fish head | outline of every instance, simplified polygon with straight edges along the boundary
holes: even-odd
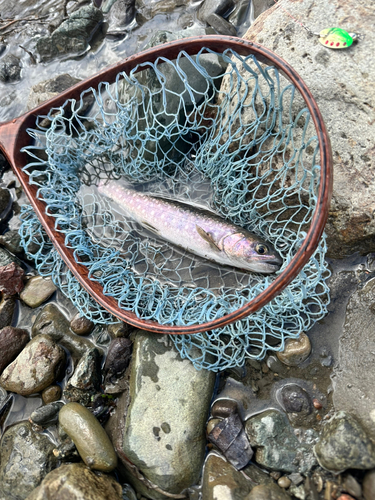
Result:
[[[269,242],[267,242],[260,237],[254,234],[246,232],[228,235],[223,241],[223,250],[232,262],[234,262],[236,267],[241,267],[246,270],[266,274],[275,272],[281,268],[282,260],[280,256]]]

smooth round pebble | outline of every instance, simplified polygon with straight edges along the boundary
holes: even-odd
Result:
[[[287,476],[283,476],[278,479],[277,483],[280,487],[285,489],[289,487],[291,485],[291,481]]]
[[[239,412],[238,411],[238,405],[237,401],[229,399],[220,399],[216,401],[215,401],[213,405],[212,404],[211,413],[212,417],[216,417],[225,418],[229,417],[231,414]]]
[[[289,366],[297,366],[307,359],[310,354],[311,350],[311,344],[309,338],[303,331],[297,339],[288,339],[285,343],[285,348],[283,352],[277,352],[276,354],[279,360],[283,363]]]
[[[27,305],[32,308],[38,307],[49,298],[57,289],[51,279],[40,276],[35,276],[29,279],[20,295],[21,300]]]
[[[59,423],[62,428],[75,444],[82,459],[86,465],[93,469],[105,472],[111,472],[117,465],[117,456],[108,435],[93,414],[85,407],[75,402],[67,403],[60,411],[59,416]]]
[[[42,399],[45,404],[48,404],[57,401],[62,398],[61,397],[62,391],[60,386],[56,385],[51,385],[42,391]]]
[[[72,319],[70,323],[70,327],[72,331],[78,335],[87,335],[92,332],[93,328],[94,330],[95,325],[92,321],[85,317],[80,315],[79,311]]]
[[[342,494],[336,499],[339,500],[357,500],[351,496],[347,494]]]

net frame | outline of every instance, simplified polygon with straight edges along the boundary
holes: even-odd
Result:
[[[269,50],[257,44],[240,39],[213,35],[175,41],[153,48],[131,57],[120,63],[79,84],[20,118],[3,128],[2,149],[19,177],[36,213],[49,237],[70,270],[79,282],[100,305],[119,318],[137,327],[154,332],[168,334],[190,334],[220,328],[246,317],[264,306],[275,297],[296,277],[318,246],[328,215],[329,202],[332,190],[332,158],[328,136],[319,110],[309,90],[296,72],[285,61]],[[121,310],[111,297],[103,297],[98,283],[91,281],[84,267],[76,265],[71,250],[65,246],[65,236],[55,229],[54,221],[50,220],[46,214],[46,205],[37,198],[37,187],[30,184],[27,174],[19,170],[19,166],[25,166],[28,158],[21,150],[29,141],[25,128],[34,126],[38,115],[47,114],[49,109],[63,104],[67,99],[78,98],[85,89],[98,86],[101,81],[113,82],[120,71],[128,72],[136,66],[148,61],[153,62],[160,57],[174,59],[182,49],[190,55],[196,54],[203,46],[219,52],[229,48],[244,56],[252,54],[261,62],[275,67],[295,86],[304,100],[313,120],[319,144],[321,173],[317,204],[307,235],[293,259],[284,271],[265,290],[247,304],[233,312],[215,320],[197,325],[179,326],[161,325],[153,321],[139,319],[134,313]]]

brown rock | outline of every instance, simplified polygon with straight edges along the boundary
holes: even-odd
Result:
[[[53,383],[60,376],[65,365],[65,351],[59,346],[52,341],[50,337],[43,335],[35,338],[29,342],[18,356],[4,371],[0,378],[0,384],[7,390],[25,396],[41,391]]]
[[[307,359],[310,354],[311,350],[311,344],[308,336],[302,332],[297,339],[288,339],[285,343],[285,347],[284,351],[276,353],[279,360],[286,365],[291,366],[297,366]]]
[[[5,266],[0,267],[0,291],[7,295],[14,295],[21,292],[24,288],[24,284],[23,279],[25,274],[22,268],[13,262]]]
[[[274,484],[262,484],[254,487],[251,491],[246,497],[245,500],[290,500],[290,496],[282,489],[278,485]]]
[[[42,399],[45,404],[48,404],[57,401],[61,398],[62,390],[60,386],[56,385],[51,385],[42,391]]]
[[[8,365],[13,361],[26,345],[30,339],[29,334],[26,330],[9,326],[8,326],[0,330],[0,375]]]
[[[73,318],[70,323],[70,327],[75,334],[80,335],[88,335],[94,329],[95,325],[92,321],[85,317],[80,315],[80,313],[77,313]]]
[[[25,500],[122,500],[122,490],[121,486],[115,479],[110,476],[102,474],[98,475],[93,472],[82,463],[74,463],[63,465],[52,471],[46,476],[41,484]]]
[[[16,302],[15,298],[11,296],[9,297],[3,296],[0,302],[0,328],[3,328],[7,326],[11,325],[15,308]]]

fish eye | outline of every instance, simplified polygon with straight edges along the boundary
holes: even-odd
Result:
[[[268,253],[268,247],[266,245],[262,244],[257,244],[255,248],[256,252],[261,255],[264,255],[267,251]]]

